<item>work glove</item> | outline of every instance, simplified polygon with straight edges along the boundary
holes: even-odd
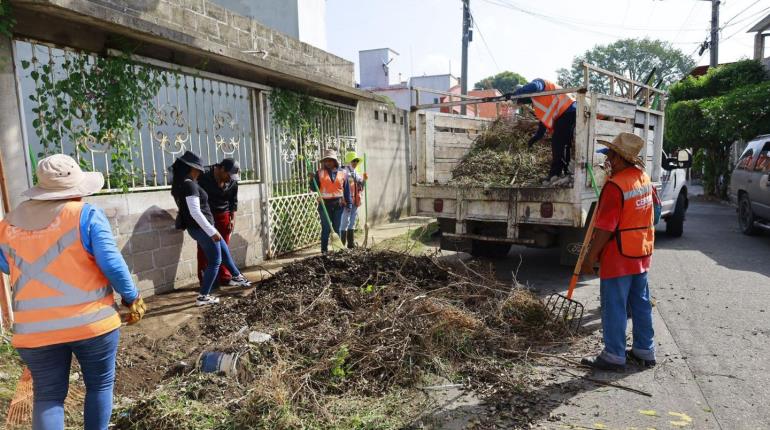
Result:
[[[126,325],[132,325],[138,322],[142,319],[146,312],[147,308],[141,296],[137,296],[137,298],[129,305],[123,298],[121,301],[123,306],[127,307],[129,311],[125,319]]]
[[[363,180],[366,181],[367,181],[369,177],[368,175],[369,174],[365,172],[364,174],[363,172]]]

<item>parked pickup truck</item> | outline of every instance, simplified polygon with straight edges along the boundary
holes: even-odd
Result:
[[[647,142],[646,153],[647,171],[655,184],[663,204],[662,217],[667,223],[666,232],[673,236],[681,236],[688,203],[687,190],[687,169],[692,165],[689,150],[678,151],[674,158],[665,154],[662,147],[665,92],[584,63],[586,79],[583,86],[560,90],[574,95],[577,102],[577,118],[574,151],[575,168],[573,186],[459,186],[451,183],[453,169],[473,145],[474,140],[492,120],[429,110],[479,102],[475,100],[413,106],[410,119],[411,137],[411,210],[413,214],[438,218],[442,234],[442,248],[465,251],[482,256],[505,256],[513,244],[535,247],[561,246],[561,263],[571,264],[579,253],[587,220],[597,199],[587,172],[586,163],[601,164],[597,139],[611,140],[620,132],[634,132]],[[597,79],[602,79],[609,90],[603,93],[591,89]]]

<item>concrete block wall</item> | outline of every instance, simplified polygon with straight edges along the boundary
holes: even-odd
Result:
[[[176,230],[173,225],[178,211],[169,191],[154,191],[152,192],[93,196],[85,200],[90,203],[102,208],[110,221],[117,243],[139,288],[145,297],[171,290],[176,286],[197,283],[197,246],[187,233]],[[230,247],[237,265],[241,268],[259,264],[265,254],[266,234],[262,217],[262,203],[266,186],[261,184],[244,184],[239,189],[239,208]]]
[[[140,19],[158,27],[138,26],[136,30],[153,32],[164,38],[190,43],[184,35],[209,42],[206,50],[229,55],[229,51],[240,53],[247,50],[267,50],[265,61],[259,61],[263,54],[248,55],[255,59],[255,63],[266,64],[277,62],[352,88],[355,82],[353,63],[329,53],[232,11],[206,0],[79,0],[75,2],[68,0],[35,0],[38,5],[48,4],[100,19],[107,19],[115,23],[132,25],[131,17]],[[111,13],[105,13],[105,8],[109,9]]]
[[[367,185],[369,221],[370,225],[390,222],[408,214],[409,194],[409,148],[408,117],[406,111],[382,103],[362,101],[358,103],[356,118],[357,136],[360,143],[358,150],[367,155],[367,168],[369,175],[369,181]]]

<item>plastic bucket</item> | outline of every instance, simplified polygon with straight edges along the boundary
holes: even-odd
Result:
[[[201,372],[208,373],[220,373],[233,378],[238,379],[240,371],[240,353],[228,353],[217,351],[207,351],[202,353],[199,359],[199,368]]]

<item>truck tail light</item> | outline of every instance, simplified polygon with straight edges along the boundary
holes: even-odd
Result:
[[[545,203],[541,203],[540,212],[540,214],[542,218],[551,218],[553,215],[553,204],[550,202],[543,202]]]
[[[433,205],[434,211],[435,212],[439,213],[443,212],[444,204],[444,203],[443,199],[434,199]]]

